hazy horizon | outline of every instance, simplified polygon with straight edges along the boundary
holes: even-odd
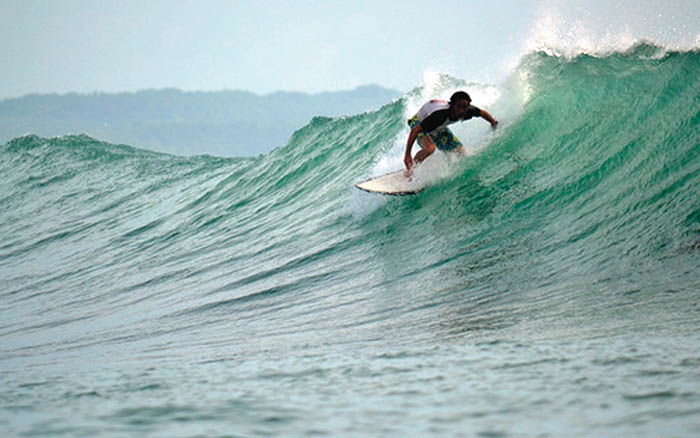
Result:
[[[28,134],[49,138],[71,134],[84,134],[100,140],[179,155],[211,154],[221,156],[251,156],[267,152],[285,143],[295,131],[306,125],[316,116],[333,117],[356,114],[381,107],[401,95],[399,91],[370,85],[351,90],[314,94],[296,92],[259,95],[246,91],[190,92],[172,88],[118,93],[100,93],[36,94],[0,100],[0,145]],[[273,117],[260,117],[271,113]],[[242,142],[235,139],[246,138]]]
[[[700,11],[695,0],[658,4],[650,0],[617,2],[568,0],[495,1],[485,7],[452,0],[427,8],[420,2],[360,1],[349,7],[343,2],[303,2],[284,1],[232,2],[217,0],[200,2],[156,0],[146,3],[130,0],[118,2],[73,0],[57,3],[38,0],[8,1],[0,5],[0,51],[4,64],[0,100],[33,94],[114,93],[173,88],[188,92],[238,90],[264,95],[281,91],[309,93],[344,90],[372,84],[404,92],[421,84],[425,72],[443,72],[469,81],[494,82],[511,70],[524,53],[544,44],[579,49],[619,46],[643,39],[675,49],[700,46]]]
[[[12,100],[19,100],[30,97],[39,97],[56,96],[61,97],[73,95],[82,96],[103,96],[134,95],[148,93],[155,93],[172,91],[187,94],[214,94],[235,93],[248,94],[263,98],[279,94],[298,94],[313,97],[324,94],[336,93],[351,92],[366,88],[376,88],[380,90],[400,93],[402,91],[392,88],[382,86],[378,84],[360,84],[360,85],[345,89],[331,90],[324,90],[312,92],[289,90],[279,90],[261,93],[249,90],[239,89],[194,90],[187,90],[176,87],[169,87],[147,88],[131,90],[117,91],[77,91],[55,92],[31,92],[24,95],[0,98],[0,102]]]

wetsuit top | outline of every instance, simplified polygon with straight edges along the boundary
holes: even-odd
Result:
[[[468,120],[474,117],[479,117],[481,113],[480,109],[474,106],[470,105],[465,115],[460,119],[452,120],[449,116],[449,102],[441,100],[432,100],[423,105],[415,116],[420,120],[420,124],[424,133],[427,133],[444,128],[448,125],[454,123],[464,120]]]

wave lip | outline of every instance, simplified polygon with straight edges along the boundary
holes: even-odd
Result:
[[[538,18],[533,27],[530,36],[525,43],[523,53],[541,51],[553,56],[562,56],[570,58],[584,54],[592,56],[606,56],[616,52],[625,52],[638,45],[653,45],[665,51],[697,51],[700,46],[700,33],[693,31],[692,15],[682,16],[679,12],[684,8],[679,4],[677,8],[658,5],[654,8],[649,8],[643,13],[629,10],[629,5],[619,3],[594,12],[581,13],[580,7],[572,5],[571,10],[561,10],[543,5],[537,13]],[[659,11],[655,15],[652,10]]]

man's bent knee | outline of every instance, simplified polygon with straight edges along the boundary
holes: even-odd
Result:
[[[421,139],[420,143],[419,143],[423,151],[428,155],[432,154],[435,151],[436,147],[435,143],[434,143],[430,137],[426,136]]]

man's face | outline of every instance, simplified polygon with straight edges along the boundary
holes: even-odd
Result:
[[[470,100],[463,99],[458,101],[452,105],[451,110],[451,115],[453,119],[458,119],[463,117],[466,113],[468,109],[470,104]]]

